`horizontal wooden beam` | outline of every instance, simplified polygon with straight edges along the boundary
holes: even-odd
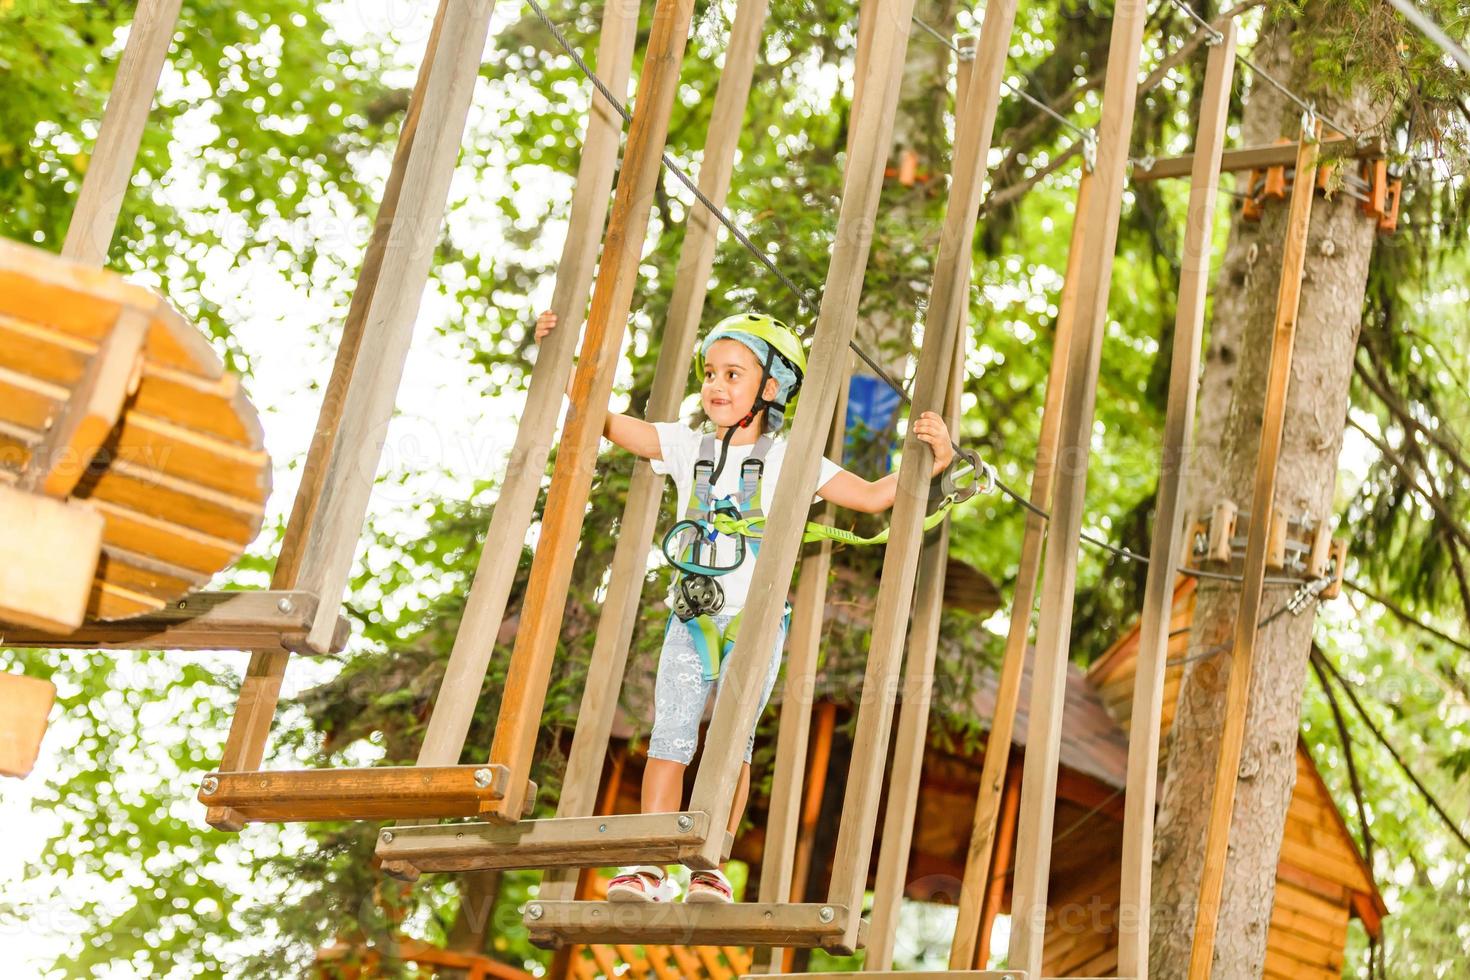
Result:
[[[685,852],[704,845],[710,823],[707,812],[686,812],[533,820],[514,823],[482,822],[441,825],[389,827],[381,832],[375,853],[389,873],[411,878],[417,873],[560,867],[601,867],[625,864],[686,863],[696,866]]]
[[[172,603],[155,613],[126,620],[89,623],[70,633],[48,633],[31,629],[3,629],[3,645],[15,647],[102,649],[241,650],[286,650],[305,653],[333,653],[345,648],[351,625],[341,616],[328,650],[310,651],[305,647],[305,635],[318,606],[317,597],[302,591],[259,591],[196,592]]]
[[[322,769],[209,773],[203,778],[197,799],[212,809],[228,807],[235,816],[224,829],[239,830],[242,823],[343,820],[437,819],[478,815],[483,807],[503,796],[509,773],[502,767],[465,765],[440,767],[391,766],[347,769]]]
[[[1238,172],[1277,166],[1291,166],[1295,163],[1297,148],[1296,141],[1286,143],[1258,145],[1223,151],[1221,155],[1220,172]],[[1352,159],[1374,158],[1384,156],[1384,142],[1378,138],[1357,142],[1347,137],[1336,136],[1321,140],[1320,149],[1322,157],[1328,159],[1345,156]],[[1189,176],[1193,167],[1194,153],[1156,160],[1147,168],[1135,162],[1130,176],[1135,182]]]
[[[532,902],[526,906],[525,923],[535,944],[549,946],[589,943],[650,943],[689,946],[753,945],[792,948],[836,948],[851,913],[847,907],[813,903],[770,904],[752,903],[717,904],[576,902],[572,901]],[[865,940],[864,930],[860,930],[859,945]]]

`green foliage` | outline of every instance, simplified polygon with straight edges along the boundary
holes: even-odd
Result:
[[[372,827],[251,828],[239,843],[201,829],[193,787],[218,760],[242,660],[0,651],[4,665],[56,679],[75,754],[39,798],[60,828],[0,913],[7,921],[58,908],[84,922],[55,968],[68,975],[284,975],[334,939],[390,945],[394,925],[371,865]],[[189,1],[110,257],[114,265],[164,287],[243,372],[251,369],[210,279],[211,261],[238,270],[264,255],[288,278],[345,308],[357,255],[300,228],[366,226],[415,66],[414,38],[341,39],[342,7],[291,0]],[[1298,34],[1320,96],[1366,84],[1389,105],[1383,124],[1406,172],[1403,226],[1375,257],[1354,417],[1413,456],[1409,470],[1378,464],[1343,507],[1362,578],[1456,636],[1470,606],[1457,566],[1470,507],[1466,470],[1465,237],[1462,108],[1467,86],[1374,0],[1339,0],[1284,9],[1280,16],[1335,13],[1344,30]],[[446,313],[424,324],[480,371],[470,397],[521,391],[530,371],[529,323],[552,284],[584,122],[587,86],[536,20],[504,10],[481,74],[482,112],[467,138],[429,293]],[[269,763],[318,766],[414,758],[478,559],[499,480],[477,467],[468,493],[411,500],[371,528],[348,595],[355,641],[339,661],[309,665],[277,722]],[[728,209],[797,284],[816,293],[827,271],[846,158],[854,4],[773,0]],[[0,3],[0,158],[0,235],[58,248],[86,164],[132,5]],[[1066,168],[985,217],[975,254],[962,437],[1027,493],[1071,228],[1075,175]],[[1132,186],[1120,231],[1100,381],[1086,530],[1147,550],[1187,191],[1181,185]],[[1367,630],[1329,613],[1321,632],[1384,725],[1456,814],[1466,813],[1470,689],[1456,652],[1380,618]],[[1391,905],[1389,950],[1406,975],[1428,975],[1463,950],[1465,859],[1356,723],[1376,850],[1375,867]],[[632,464],[624,453],[605,454],[593,492],[538,750],[539,813],[552,812]],[[910,188],[886,184],[861,311],[865,321],[893,325],[882,354],[902,363],[923,312],[945,194],[940,180]],[[1089,126],[1096,116],[1109,13],[1106,4],[1024,4],[1013,43],[1011,77]],[[683,238],[689,195],[667,177],[658,189],[617,397],[639,411],[647,396]],[[963,749],[978,743],[981,720],[967,710],[979,672],[995,665],[1004,616],[986,624],[951,616],[944,625],[936,731]],[[670,132],[669,155],[693,167],[704,141],[732,4],[699,4]],[[1144,572],[1083,551],[1075,646],[1082,660],[1101,650],[1136,611]],[[998,495],[966,506],[952,533],[952,552],[1009,589],[1017,570],[1023,513]],[[709,316],[754,305],[807,329],[815,318],[736,243],[722,240],[710,281]],[[1205,61],[1201,50],[1140,103],[1134,153],[1165,155],[1188,147]],[[1015,98],[1004,101],[997,125],[997,188],[1031,176],[1067,147],[1072,136]],[[527,941],[516,911],[535,891],[533,872],[503,876],[488,951],[518,967],[547,962]],[[459,924],[459,887],[443,879],[420,884],[405,898],[406,930],[444,942]],[[948,105],[924,92],[903,104],[925,172],[946,172]],[[867,644],[862,617],[834,615],[823,646],[829,684],[852,686]],[[1331,787],[1354,825],[1334,725],[1310,686],[1303,724]],[[463,758],[484,757],[510,650],[498,644]],[[594,52],[602,5],[578,0],[552,11],[581,51]],[[661,575],[650,574],[632,658],[647,663],[659,641]],[[1152,17],[1147,68],[1189,33],[1184,16],[1166,3]],[[269,535],[234,572],[236,582],[259,584],[271,567]],[[839,569],[858,582],[876,579],[880,554],[840,552]],[[921,3],[926,20],[972,26],[972,13]],[[1407,484],[1421,480],[1448,509],[1440,514]],[[911,58],[944,63],[916,32]],[[1368,379],[1399,395],[1403,411],[1372,393]],[[517,608],[530,558],[525,551],[511,600]]]

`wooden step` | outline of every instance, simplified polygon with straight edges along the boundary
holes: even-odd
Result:
[[[658,943],[690,947],[732,945],[772,946],[790,948],[823,948],[840,953],[851,953],[840,946],[850,912],[845,906],[814,903],[760,903],[702,904],[636,902],[534,901],[527,905],[525,922],[534,944],[546,946],[610,943]],[[859,948],[865,943],[866,920],[859,929]]]
[[[240,822],[298,822],[344,820],[439,819],[479,814],[481,808],[502,798],[509,775],[505,767],[464,765],[443,767],[386,766],[365,768],[211,773],[203,778],[197,799],[212,809],[228,808]],[[239,823],[221,824],[220,829],[239,830]]]
[[[628,864],[695,863],[706,838],[709,819],[704,811],[691,812],[525,820],[514,823],[479,822],[430,826],[389,827],[382,832],[376,851],[386,871],[408,877],[425,872],[458,872],[478,870],[565,867],[610,867]]]
[[[90,622],[70,633],[51,633],[33,629],[0,626],[0,638],[6,646],[55,648],[280,651],[327,654],[343,649],[350,634],[350,624],[340,616],[329,650],[312,651],[305,646],[305,637],[319,604],[315,596],[303,591],[257,591],[196,592],[145,616],[113,622]]]

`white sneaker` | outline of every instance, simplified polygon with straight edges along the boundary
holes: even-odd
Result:
[[[678,887],[666,874],[663,868],[652,866],[641,866],[625,869],[609,882],[606,898],[610,902],[670,902],[678,895]]]

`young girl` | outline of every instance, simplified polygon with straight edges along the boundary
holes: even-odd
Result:
[[[700,345],[701,403],[714,432],[701,432],[677,422],[652,423],[610,412],[602,435],[617,445],[651,461],[654,471],[674,478],[681,520],[664,548],[679,569],[669,603],[673,610],[657,667],[654,719],[642,787],[642,809],[644,813],[678,812],[683,798],[683,776],[697,749],[700,722],[712,687],[722,681],[731,629],[745,603],[759,541],[711,532],[697,521],[718,512],[734,517],[769,513],[787,444],[774,439],[803,380],[805,359],[797,336],[773,317],[748,312],[723,319]],[[823,458],[816,494],[833,504],[868,514],[891,509],[897,492],[897,473],[870,482]],[[678,890],[661,867],[647,866],[628,869],[609,882],[609,901],[670,901]],[[940,416],[928,411],[913,422],[914,434],[933,449],[936,477],[954,456],[948,431]],[[733,891],[723,872],[692,871],[686,902],[731,902]],[[749,791],[752,730],[731,812],[729,830],[733,835],[741,822]],[[786,628],[784,622],[767,667],[761,704],[763,712],[779,673]],[[539,343],[557,324],[556,314],[547,310],[536,321],[535,338]]]

